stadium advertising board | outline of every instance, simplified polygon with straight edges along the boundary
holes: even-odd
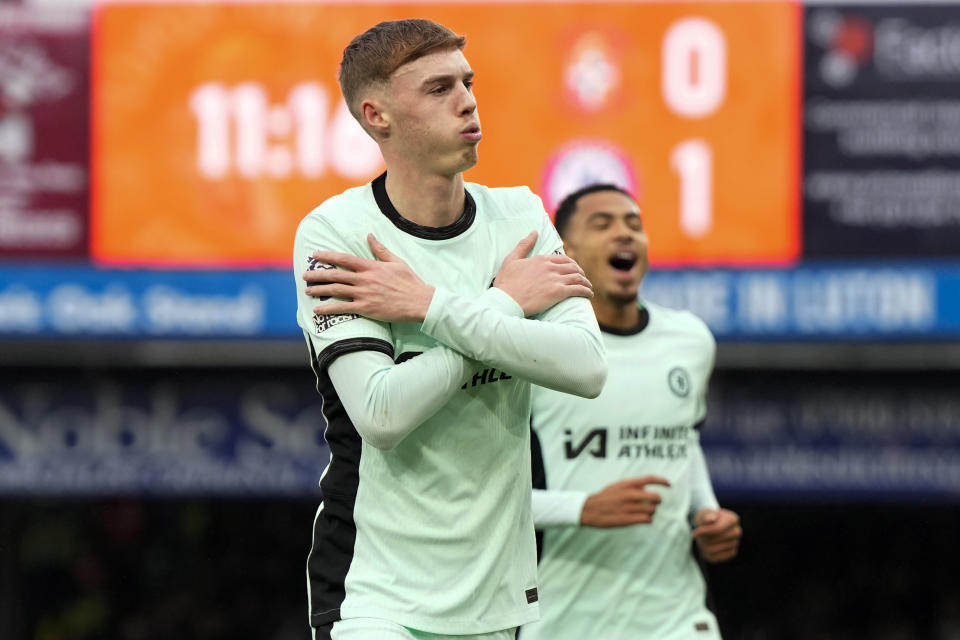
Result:
[[[21,374],[0,379],[0,495],[85,494],[318,495],[317,481],[329,457],[320,400],[304,373],[261,374],[194,371],[171,376],[143,372],[122,377],[104,374],[64,382]],[[701,432],[713,482],[721,499],[793,496],[878,499],[909,495],[955,499],[960,493],[960,403],[955,396],[956,380],[939,374],[917,374],[922,381],[905,391],[897,377],[823,375],[813,379],[805,374],[716,374],[709,399],[707,421]],[[610,428],[609,456],[621,450],[619,429]]]
[[[889,257],[960,257],[960,6],[945,3],[932,6],[862,5],[832,6],[816,4],[806,8],[804,140],[804,256],[816,258]]]
[[[321,400],[305,375],[281,381],[222,372],[217,377],[184,373],[173,378],[140,376],[84,378],[60,385],[47,378],[24,375],[4,379],[0,391],[0,494],[86,494],[95,493],[182,494],[186,493],[235,494],[263,493],[308,495],[317,493],[317,481],[330,456],[323,437],[324,421]]]
[[[960,497],[960,403],[955,392],[957,379],[937,373],[914,374],[912,384],[905,389],[901,375],[860,375],[820,373],[815,378],[803,372],[786,375],[716,375],[708,402],[708,417],[700,436],[717,493],[752,498],[792,496],[867,499],[917,497],[950,498]]]
[[[527,184],[543,195],[549,210],[563,193],[602,176],[617,181],[643,198],[657,263],[787,263],[798,257],[799,6],[790,2],[556,4],[500,3],[489,13],[466,4],[105,5],[98,8],[95,31],[93,257],[104,264],[153,265],[289,264],[292,235],[301,217],[326,198],[383,171],[378,151],[345,109],[335,78],[343,46],[356,34],[380,20],[418,15],[434,19],[468,36],[466,54],[477,75],[476,91],[484,134],[480,162],[467,179],[491,185]]]
[[[677,308],[689,309],[704,319],[719,340],[861,340],[955,338],[960,335],[960,267],[900,264],[871,268],[855,265],[782,269],[658,270],[647,275],[641,293],[646,299]],[[294,278],[287,269],[219,271],[100,270],[86,267],[66,269],[0,269],[0,336],[44,336],[60,338],[268,338],[301,340],[302,336],[295,319]]]
[[[33,336],[124,338],[176,337],[181,338],[301,338],[295,319],[296,308],[293,277],[287,270],[222,272],[209,271],[98,270],[91,267],[61,268],[20,268],[7,271],[0,268],[0,335]]]
[[[5,4],[0,7],[0,258],[21,259],[74,258],[87,256],[89,118],[89,15],[83,10]]]

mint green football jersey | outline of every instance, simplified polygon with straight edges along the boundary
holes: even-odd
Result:
[[[699,445],[698,425],[705,418],[706,392],[714,361],[715,342],[707,326],[692,314],[645,303],[648,323],[631,332],[601,327],[609,364],[607,383],[599,397],[591,401],[535,386],[532,403],[532,424],[540,443],[547,490],[596,492],[619,480],[655,474],[667,478],[672,486],[648,485],[663,497],[652,523],[608,529],[574,526],[545,527],[539,568],[541,619],[521,629],[520,640],[713,640],[720,637],[716,619],[705,607],[705,583],[691,548],[691,450]]]
[[[317,628],[339,619],[369,617],[385,619],[422,631],[446,634],[474,634],[510,628],[538,618],[535,538],[530,501],[529,417],[531,385],[509,373],[479,364],[450,401],[391,450],[377,449],[361,439],[339,401],[325,369],[336,356],[359,350],[381,351],[399,363],[439,344],[415,323],[384,323],[352,315],[326,316],[312,313],[318,301],[304,294],[303,270],[332,267],[316,263],[310,256],[315,249],[333,250],[373,259],[366,237],[371,232],[393,253],[407,262],[424,281],[459,295],[478,296],[491,285],[506,255],[532,230],[540,232],[533,254],[562,253],[562,244],[537,197],[524,187],[495,189],[468,183],[465,213],[455,224],[441,228],[423,227],[401,217],[389,201],[382,176],[370,184],[352,189],[323,203],[303,220],[295,236],[294,271],[298,293],[298,321],[304,332],[324,404],[331,458],[320,482],[324,498],[314,524],[314,538],[307,566],[311,624]],[[589,302],[581,298],[566,307],[592,318]]]

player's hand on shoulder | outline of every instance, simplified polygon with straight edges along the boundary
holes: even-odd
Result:
[[[435,289],[428,285],[401,259],[393,254],[370,233],[367,238],[372,251],[379,260],[372,260],[344,253],[329,251],[316,251],[311,255],[317,262],[339,268],[324,268],[307,271],[302,276],[307,285],[306,293],[312,297],[337,299],[314,308],[314,313],[330,315],[351,313],[386,322],[423,322]]]
[[[525,316],[531,316],[547,309],[568,297],[580,297],[591,298],[593,294],[592,286],[583,271],[575,261],[564,255],[555,254],[526,257],[533,248],[538,237],[535,230],[519,242],[513,251],[504,259],[493,285],[509,294],[522,308]]]
[[[735,512],[725,509],[704,508],[697,512],[694,521],[696,528],[691,532],[704,559],[713,563],[724,562],[733,558],[737,554],[742,533],[739,517]]]
[[[658,493],[646,489],[647,485],[656,485],[671,486],[667,479],[657,476],[649,475],[644,477],[626,479],[609,485],[600,491],[589,496],[585,502],[581,514],[580,525],[602,528],[620,527],[637,524],[647,524],[652,522],[657,506],[661,501],[661,497]]]

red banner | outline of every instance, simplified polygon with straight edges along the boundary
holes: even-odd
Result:
[[[63,8],[4,7],[0,9],[0,257],[21,259],[86,257],[87,251],[89,124],[89,17],[86,12]]]

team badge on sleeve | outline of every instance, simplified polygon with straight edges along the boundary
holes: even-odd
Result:
[[[334,265],[320,262],[312,257],[308,257],[307,262],[308,262],[307,271],[327,270],[336,268]],[[328,296],[319,296],[314,298],[319,301],[325,301],[331,298]]]
[[[330,315],[316,314],[312,317],[315,328],[315,333],[319,334],[331,328],[344,322],[360,318],[358,314],[336,314]]]
[[[346,321],[357,319],[362,317],[356,314],[314,314],[313,319],[316,334],[319,334]],[[335,265],[320,262],[312,257],[308,257],[308,262],[307,271],[336,269]],[[331,296],[318,296],[314,299],[321,302],[329,300]]]

